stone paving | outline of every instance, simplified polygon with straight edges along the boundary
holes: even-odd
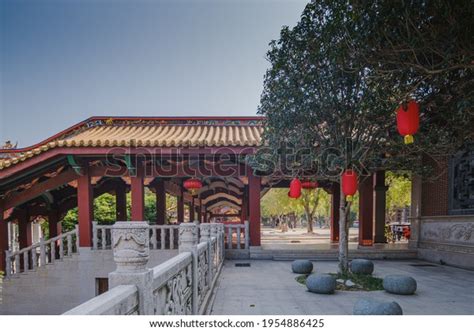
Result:
[[[256,314],[273,315],[287,314],[292,315],[315,315],[352,314],[354,304],[360,298],[365,298],[369,297],[381,300],[398,302],[403,310],[404,314],[419,315],[432,314],[474,314],[474,272],[447,266],[437,265],[418,260],[406,261],[374,261],[375,267],[374,276],[382,278],[386,275],[393,274],[409,275],[415,278],[418,284],[418,289],[414,295],[408,296],[390,294],[383,291],[361,292],[338,291],[332,295],[317,294],[308,292],[305,286],[296,282],[297,275],[291,272],[291,262],[263,260],[252,260],[248,261],[226,260],[219,279],[211,314],[218,315],[252,315]],[[320,273],[337,272],[337,262],[321,261],[313,261],[314,267],[313,272]],[[236,267],[235,263],[250,263],[251,267]]]

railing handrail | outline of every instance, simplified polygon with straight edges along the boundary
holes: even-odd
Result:
[[[153,291],[163,286],[168,281],[170,277],[172,277],[180,270],[182,270],[183,266],[187,266],[188,264],[192,263],[192,254],[189,252],[183,252],[172,258],[152,268],[153,272]]]
[[[119,285],[88,301],[64,313],[63,315],[100,315],[109,313],[118,306],[121,307],[126,305],[118,305],[123,302],[124,302],[132,297],[137,301],[134,308],[138,308],[138,290],[137,286],[133,285]],[[122,313],[130,314],[130,310]]]
[[[19,250],[15,251],[8,251],[9,253],[9,257],[11,258],[24,253],[33,249],[41,247],[42,245],[46,245],[61,239],[66,238],[68,237],[66,236],[77,234],[77,229],[75,229],[68,232],[67,232],[46,240],[44,240],[44,237],[40,238],[40,241],[27,247],[25,247]]]

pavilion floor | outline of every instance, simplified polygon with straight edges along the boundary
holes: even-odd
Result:
[[[447,266],[437,265],[418,260],[398,261],[374,261],[375,267],[374,276],[382,278],[386,275],[393,274],[403,274],[411,276],[417,280],[418,288],[415,295],[407,296],[394,295],[381,291],[366,292],[344,291],[338,291],[332,295],[324,295],[308,292],[305,286],[295,281],[296,274],[291,273],[291,262],[277,261],[236,261],[226,260],[221,274],[210,313],[214,315],[279,314],[307,314],[314,315],[337,314],[351,314],[355,302],[360,298],[369,297],[380,300],[398,302],[403,310],[404,314],[443,314],[447,315],[468,314],[474,314],[474,272]],[[337,272],[337,262],[319,261],[314,263],[315,273]],[[235,263],[249,262],[251,267],[236,267]]]
[[[305,228],[290,229],[286,232],[283,232],[277,228],[261,227],[262,234],[261,247],[265,250],[312,250],[310,251],[318,250],[325,251],[338,249],[338,243],[330,243],[330,230],[327,228],[320,228],[316,227],[313,229],[313,233],[307,233]],[[408,250],[408,242],[405,240],[390,244],[376,244],[371,248],[379,250]],[[359,249],[358,244],[358,228],[349,228],[349,250],[355,250]]]

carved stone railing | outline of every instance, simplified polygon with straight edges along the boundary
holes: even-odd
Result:
[[[138,314],[138,307],[139,303],[138,294],[138,288],[134,285],[119,285],[101,295],[94,298],[68,311],[63,315],[134,315]]]
[[[224,224],[225,230],[225,248],[228,250],[236,249],[239,250],[243,249],[248,250],[250,242],[249,231],[249,222],[245,220],[244,224]]]
[[[178,231],[179,225],[150,225],[149,228],[150,244],[150,248],[160,250],[170,249],[172,250],[178,248]],[[93,221],[92,240],[94,250],[110,250],[111,248],[113,224],[103,225]]]
[[[6,253],[6,265],[5,276],[10,277],[24,272],[33,271],[40,267],[60,261],[66,257],[70,257],[73,253],[77,253],[78,243],[77,226],[76,229],[49,239],[40,238],[40,242],[14,252],[8,251]]]
[[[201,234],[210,233],[210,237],[205,239],[198,243],[198,226],[193,223],[184,223],[179,226],[179,254],[152,269],[146,267],[149,256],[150,245],[149,226],[144,222],[118,222],[113,226],[112,235],[112,247],[114,251],[114,259],[117,265],[117,270],[109,274],[109,282],[111,289],[103,294],[65,313],[66,314],[99,315],[104,314],[131,314],[180,315],[205,314],[224,260],[224,243],[223,226],[219,224],[200,224]],[[122,288],[119,292],[116,288]],[[137,304],[135,298],[139,298]],[[126,291],[123,286],[127,287]]]

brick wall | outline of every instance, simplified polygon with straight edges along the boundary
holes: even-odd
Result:
[[[423,163],[432,167],[433,171],[432,175],[428,178],[423,178],[422,191],[421,216],[439,216],[448,214],[448,157],[434,159],[430,158],[424,158]]]

